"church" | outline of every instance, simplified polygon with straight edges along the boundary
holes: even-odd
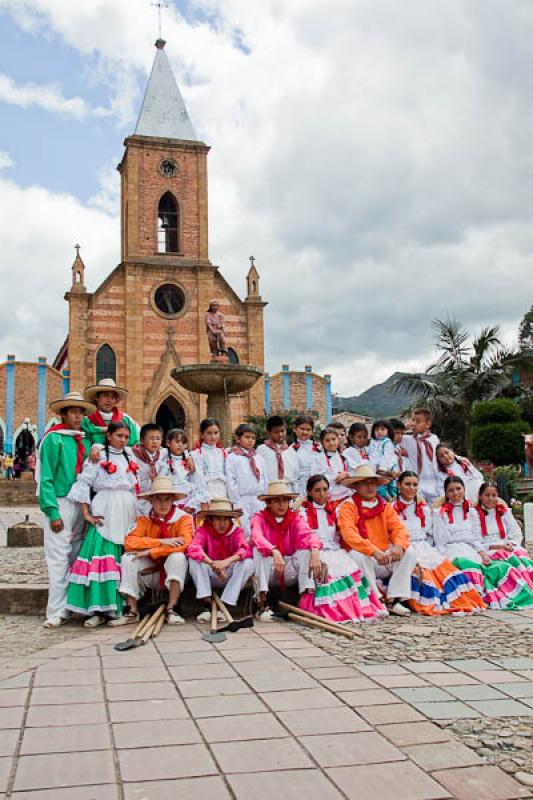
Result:
[[[153,65],[134,133],[125,139],[125,150],[118,168],[121,180],[121,261],[93,293],[86,290],[86,267],[78,248],[71,272],[71,285],[65,296],[69,311],[68,335],[52,363],[41,355],[36,362],[20,361],[12,353],[0,365],[0,452],[14,453],[31,450],[55,420],[48,403],[70,390],[80,390],[108,376],[129,391],[125,410],[138,422],[157,421],[166,431],[171,427],[185,427],[191,442],[196,440],[200,421],[206,414],[206,398],[181,388],[171,377],[172,368],[211,361],[204,316],[211,300],[217,299],[225,316],[230,361],[264,369],[264,303],[260,291],[260,279],[252,257],[242,286],[235,290],[209,260],[207,156],[210,148],[197,137],[174,76],[162,39],[157,39]],[[233,425],[252,415],[289,411],[312,413],[321,424],[330,421],[332,410],[331,378],[314,373],[311,366],[296,372],[283,365],[281,373],[266,375],[249,391],[231,399]]]
[[[208,258],[208,193],[207,160],[209,147],[197,138],[165,51],[165,41],[158,39],[153,66],[134,133],[125,139],[125,152],[118,168],[121,179],[121,262],[92,294],[85,287],[85,266],[79,252],[72,267],[72,284],[65,297],[69,305],[69,334],[54,363],[56,370],[68,369],[71,390],[79,390],[107,376],[128,389],[127,412],[138,421],[155,420],[164,427],[185,427],[191,439],[196,436],[200,420],[205,414],[204,399],[181,388],[171,377],[171,369],[181,365],[211,361],[204,319],[210,300],[218,299],[226,319],[226,331],[232,361],[264,368],[264,303],[260,295],[259,276],[252,260],[246,281],[246,297],[243,301]],[[261,414],[264,406],[262,380],[251,391],[232,400],[232,413],[236,422],[251,414]]]

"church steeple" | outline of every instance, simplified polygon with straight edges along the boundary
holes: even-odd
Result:
[[[168,58],[164,49],[166,42],[162,39],[158,39],[155,44],[156,48],[156,53],[135,131],[136,135],[175,139],[187,141],[198,141],[176,81]]]
[[[76,243],[75,247],[76,253],[76,257],[72,265],[72,284],[69,292],[87,292],[86,288],[84,284],[84,278],[85,266],[80,254],[80,245]]]

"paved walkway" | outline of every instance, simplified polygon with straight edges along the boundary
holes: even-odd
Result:
[[[531,797],[533,792],[496,767],[490,766],[431,720],[507,715],[533,716],[533,660],[525,658],[493,661],[487,659],[391,663],[349,667],[302,638],[294,629],[277,623],[234,634],[217,647],[204,642],[196,625],[165,629],[155,643],[121,654],[112,647],[126,632],[103,630],[56,645],[27,658],[0,665],[0,798],[23,800],[174,800],[235,798],[329,800],[348,797],[357,800],[508,800]]]

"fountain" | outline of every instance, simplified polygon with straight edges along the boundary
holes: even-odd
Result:
[[[212,358],[210,363],[188,365],[174,368],[171,373],[173,379],[188,391],[207,395],[207,416],[217,419],[220,423],[222,444],[230,445],[232,434],[230,397],[251,389],[263,374],[262,370],[255,366],[230,363],[226,347],[223,314],[218,310],[219,304],[213,300],[206,315],[206,326]]]

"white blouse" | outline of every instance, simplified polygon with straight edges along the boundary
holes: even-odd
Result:
[[[423,526],[420,518],[416,513],[415,501],[408,501],[401,499],[402,503],[406,504],[406,508],[400,512],[396,512],[409,532],[411,543],[423,542],[427,542],[432,545],[433,543],[433,515],[431,510],[426,503],[419,503],[419,508],[421,508],[423,513],[425,525]]]
[[[440,494],[444,496],[444,483],[449,476],[453,476],[461,478],[465,486],[465,494],[468,500],[473,504],[477,504],[479,489],[484,480],[482,473],[469,461],[465,459],[462,464],[458,461],[454,460],[451,465],[447,466],[445,471],[438,469],[437,476],[437,488]]]
[[[352,496],[352,491],[341,484],[334,483],[339,473],[347,471],[347,465],[340,453],[337,451],[327,453],[322,451],[313,455],[311,466],[311,473],[314,475],[322,475],[326,477],[329,483],[329,495],[331,499],[337,500]]]
[[[127,447],[123,450],[117,450],[111,447],[108,448],[109,458],[109,463],[117,469],[109,473],[105,466],[107,459],[104,445],[96,445],[100,450],[100,457],[98,462],[86,461],[81,472],[78,476],[67,497],[73,502],[91,504],[91,492],[96,493],[107,490],[120,491],[126,491],[135,494],[137,481],[136,474],[130,465],[135,462],[131,449]]]
[[[313,530],[320,540],[324,550],[336,551],[341,549],[340,538],[338,533],[336,524],[330,525],[328,521],[328,516],[324,507],[313,502],[313,505],[316,511],[317,517],[318,528]],[[300,512],[301,516],[308,522],[306,508],[301,505]]]
[[[372,439],[369,444],[368,451],[369,460],[376,470],[381,470],[387,472],[397,471],[398,465],[394,446],[390,438],[387,437],[383,439]]]
[[[169,452],[168,455],[162,463],[160,471],[160,475],[172,477],[173,487],[175,491],[186,493],[188,500],[198,504],[210,502],[204,477],[201,471],[197,469],[191,471],[182,457]]]
[[[369,464],[368,448],[364,446],[361,448],[351,445],[343,451],[343,455],[346,461],[347,469],[352,475],[357,467],[358,467],[362,464]]]
[[[481,523],[479,515],[476,509],[477,523],[480,537],[484,547],[488,548],[501,546],[503,544],[508,544],[514,547],[520,547],[522,542],[523,534],[519,525],[511,510],[507,509],[501,518],[505,534],[505,539],[502,539],[498,527],[495,509],[485,510],[485,516],[487,535],[483,536],[481,530]]]
[[[456,544],[466,544],[470,546],[477,552],[481,551],[485,548],[480,535],[477,511],[470,507],[464,520],[463,505],[453,505],[452,516],[453,522],[449,522],[447,513],[442,507],[435,510],[433,516],[433,533],[435,544],[439,551],[445,553],[448,546]]]

